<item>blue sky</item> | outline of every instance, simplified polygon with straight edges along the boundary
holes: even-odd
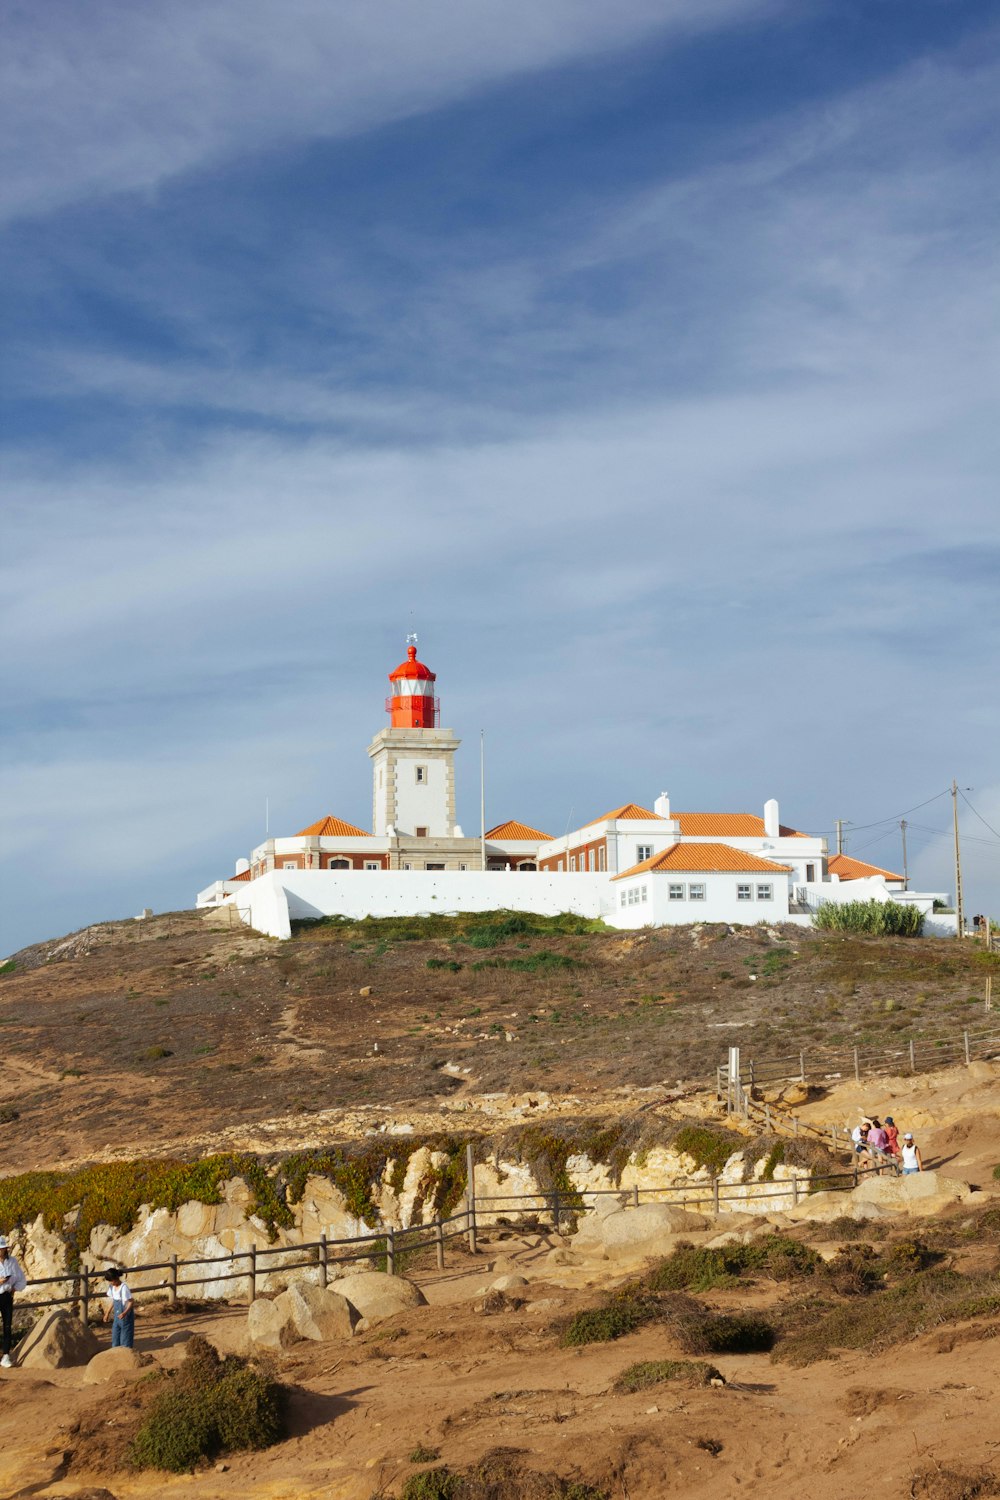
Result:
[[[617,0],[423,0],[169,0],[160,6],[54,0],[3,11],[0,257],[3,307],[3,951],[109,916],[183,906],[262,837],[265,796],[273,830],[291,832],[329,811],[367,825],[371,812],[367,741],[382,724],[385,681],[412,627],[439,678],[445,721],[465,737],[459,815],[475,826],[478,730],[487,730],[490,820],[518,817],[554,832],[666,788],[679,809],[755,810],[775,794],[785,820],[819,833],[848,818],[848,850],[893,866],[900,858],[896,817],[935,797],[911,816],[911,874],[926,889],[952,888],[948,784],[960,780],[968,903],[1000,913],[1000,791],[997,204],[1000,31],[990,6],[958,0]]]

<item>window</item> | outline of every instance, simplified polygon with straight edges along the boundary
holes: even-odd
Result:
[[[737,885],[737,901],[750,901],[752,898],[752,885],[741,883]]]
[[[291,860],[282,861],[282,868],[287,869],[298,869],[297,861]]]
[[[759,900],[769,901],[773,899],[773,888],[771,884],[758,884],[756,888],[756,898]]]
[[[444,863],[427,863],[424,868],[429,871],[443,871],[445,867]]]
[[[411,863],[404,862],[402,866],[403,870],[407,871],[411,869]]]
[[[415,830],[415,836],[418,838],[426,838],[428,835],[428,828],[425,826],[418,826]]]
[[[348,869],[352,867],[347,859],[340,857],[328,859],[328,869]]]
[[[380,861],[374,861],[366,860],[364,863],[364,870],[375,871],[380,870],[382,867]]]
[[[427,777],[427,768],[422,765],[417,765],[415,768],[415,779],[417,784],[421,784],[426,783]]]
[[[569,868],[571,872],[575,872],[577,867],[576,859],[576,855],[571,855],[569,858]]]
[[[598,850],[598,868],[601,872],[606,870],[606,845],[601,845]]]
[[[815,865],[806,863],[806,879],[807,883],[815,883]]]
[[[647,902],[647,886],[643,885],[640,889],[640,898],[641,902]]]
[[[685,886],[681,883],[671,883],[668,888],[668,899],[671,901],[683,901],[685,896]]]
[[[637,847],[637,862],[640,863],[652,857],[653,853],[653,845],[639,844]]]
[[[626,904],[627,898],[627,893],[623,890],[620,897],[620,904],[623,908]]]
[[[459,868],[460,871],[465,871],[468,867],[466,863],[460,863]]]
[[[583,869],[588,871],[591,867],[591,852],[589,849],[584,852],[583,859]]]
[[[698,900],[704,901],[706,898],[706,887],[704,883],[690,883],[688,889],[688,898],[693,901]]]

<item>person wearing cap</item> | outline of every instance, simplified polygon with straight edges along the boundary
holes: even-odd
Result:
[[[24,1289],[27,1284],[25,1275],[17,1259],[11,1254],[9,1242],[6,1236],[0,1235],[0,1320],[2,1320],[2,1357],[0,1357],[0,1368],[10,1368],[12,1364],[10,1353],[12,1345],[12,1325],[14,1294]]]
[[[922,1157],[919,1148],[915,1143],[911,1132],[905,1132],[902,1139],[902,1174],[906,1175],[923,1171]]]
[[[111,1268],[105,1274],[105,1278],[108,1282],[108,1305],[102,1318],[105,1323],[112,1317],[112,1347],[132,1348],[134,1341],[134,1305],[131,1292],[120,1271],[116,1268]]]

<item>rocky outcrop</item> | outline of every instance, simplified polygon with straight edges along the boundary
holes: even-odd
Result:
[[[303,1281],[295,1281],[274,1300],[258,1298],[251,1305],[248,1312],[248,1336],[253,1343],[274,1349],[286,1348],[301,1340],[325,1341],[346,1339],[351,1337],[359,1315],[352,1305],[338,1292]]]
[[[426,1304],[426,1298],[415,1284],[403,1278],[376,1271],[354,1273],[339,1279],[336,1284],[338,1292],[350,1302],[367,1324],[374,1324],[412,1308]]]
[[[55,1369],[87,1364],[100,1350],[100,1344],[96,1336],[78,1319],[63,1309],[57,1308],[43,1313],[16,1350],[18,1366],[31,1369]]]

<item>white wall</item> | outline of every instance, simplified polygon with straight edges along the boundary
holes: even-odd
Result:
[[[649,873],[614,882],[616,910],[606,918],[610,925],[634,928],[646,925],[681,925],[699,922],[722,922],[750,925],[760,922],[783,922],[788,920],[788,878],[783,874],[708,872],[678,873]],[[670,901],[669,884],[683,884],[686,890],[691,881],[706,887],[705,899]],[[621,905],[621,895],[632,889],[640,893],[646,887],[646,899]],[[737,884],[751,884],[754,897],[748,901],[737,900]],[[758,900],[756,894],[758,885],[771,885],[771,900]]]
[[[277,870],[243,885],[232,897],[243,919],[257,930],[281,939],[290,935],[290,921],[337,915],[354,918],[502,910],[515,910],[553,916],[565,912],[613,920],[607,877],[595,874],[547,874],[536,872],[338,872]]]

